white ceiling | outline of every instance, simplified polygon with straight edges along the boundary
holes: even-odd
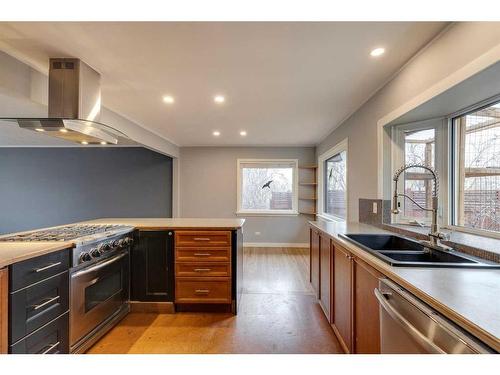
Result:
[[[105,106],[180,146],[217,145],[314,145],[363,103],[409,59],[444,27],[446,23],[432,22],[363,22],[291,23],[172,23],[166,22],[134,23],[130,22],[112,23],[22,23],[0,23],[0,48],[41,70],[47,71],[49,57],[79,57],[102,74],[102,98]],[[386,47],[386,54],[375,59],[368,54],[374,47]],[[213,102],[214,94],[224,94],[227,100],[222,106]],[[174,95],[175,105],[163,104],[162,95]],[[218,139],[212,136],[213,129],[222,133]],[[240,137],[239,130],[246,130],[249,134],[244,138]]]

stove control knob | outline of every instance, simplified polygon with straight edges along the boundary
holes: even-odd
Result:
[[[131,244],[133,241],[134,240],[130,237],[126,237],[124,240],[124,243],[126,246]]]
[[[80,262],[87,262],[92,260],[92,258],[90,254],[86,252],[84,252],[80,254],[79,258]]]
[[[111,249],[111,244],[109,243],[101,243],[97,248],[97,249],[99,252],[101,254]]]
[[[100,257],[102,253],[102,250],[100,248],[96,248],[91,250],[90,255],[95,258],[98,257]]]
[[[123,240],[121,239],[117,240],[116,239],[113,243],[113,247],[120,248],[124,247],[123,246]]]

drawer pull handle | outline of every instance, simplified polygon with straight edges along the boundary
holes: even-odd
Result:
[[[209,268],[195,268],[194,271],[197,272],[208,272],[212,270]]]
[[[210,241],[210,238],[199,237],[195,237],[194,240],[197,241]]]
[[[61,343],[59,341],[55,343],[50,345],[49,346],[47,349],[39,353],[40,354],[47,354],[55,348]]]
[[[56,262],[58,263],[54,263],[41,268],[35,269],[34,272],[38,273],[52,268],[60,265],[62,263],[60,262]]]
[[[197,294],[208,294],[210,291],[211,290],[203,289],[196,289],[195,292]]]
[[[33,305],[33,310],[38,310],[52,303],[53,302],[57,301],[60,297],[59,295],[57,296],[47,300],[46,301],[42,303],[37,305]]]
[[[208,253],[194,253],[195,256],[209,256],[212,254]]]

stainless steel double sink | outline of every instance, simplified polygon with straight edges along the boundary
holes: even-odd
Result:
[[[444,267],[448,268],[452,267],[471,268],[500,268],[500,264],[491,262],[453,251],[432,250],[427,248],[420,242],[399,236],[388,234],[340,234],[339,236],[354,244],[384,261],[393,266],[416,267]]]

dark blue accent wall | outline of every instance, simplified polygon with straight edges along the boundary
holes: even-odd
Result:
[[[163,155],[144,148],[0,148],[0,234],[15,232],[103,217],[172,217],[172,158]]]

